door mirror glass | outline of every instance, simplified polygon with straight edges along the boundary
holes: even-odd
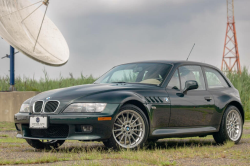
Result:
[[[187,81],[186,80],[185,87],[185,88],[183,92],[184,93],[185,93],[190,90],[194,90],[199,88],[197,81],[191,80]]]

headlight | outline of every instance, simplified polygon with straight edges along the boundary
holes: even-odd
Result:
[[[20,109],[20,113],[30,113],[30,105],[28,104],[22,104],[21,108]]]
[[[107,104],[105,103],[75,103],[70,105],[63,111],[66,112],[71,113],[86,112],[102,112],[105,108]]]

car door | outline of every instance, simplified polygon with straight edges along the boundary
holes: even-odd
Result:
[[[212,117],[215,110],[214,105],[214,101],[212,95],[207,91],[202,69],[200,66],[190,65],[185,65],[187,66],[182,66],[177,69],[173,77],[169,83],[167,89],[171,103],[171,114],[170,118],[169,127],[188,127],[209,126]],[[187,91],[184,95],[183,90],[184,90],[186,81],[190,80],[194,80],[198,82],[199,88],[194,90]]]

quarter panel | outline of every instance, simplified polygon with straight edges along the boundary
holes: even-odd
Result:
[[[236,89],[232,88],[223,88],[219,89],[210,89],[209,92],[213,95],[215,103],[215,110],[216,108],[215,115],[214,113],[212,120],[213,118],[213,124],[217,125],[219,128],[219,126],[221,122],[222,117],[229,103],[233,101],[237,101],[237,102],[241,103],[240,99],[236,97],[237,92],[238,93]]]

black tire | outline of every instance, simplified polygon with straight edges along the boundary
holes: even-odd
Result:
[[[112,133],[111,137],[108,140],[104,141],[103,142],[106,147],[109,148],[116,149],[114,150],[121,149],[132,149],[143,148],[143,146],[147,140],[149,132],[149,124],[146,116],[142,110],[136,106],[134,105],[128,104],[123,106],[122,106],[118,114],[116,115],[114,123],[115,123],[117,118],[118,118],[119,114],[123,112],[124,111],[128,110],[133,111],[139,115],[143,121],[145,125],[145,130],[141,140],[140,141],[136,147],[129,147],[127,148],[122,146],[118,144],[115,137],[114,138],[113,130],[115,125],[113,123]],[[132,134],[132,129],[131,132]]]
[[[27,139],[26,138],[27,143],[34,148],[37,149],[41,150],[44,149],[48,150],[55,149],[59,148],[65,141],[66,140],[59,140],[51,142],[43,142],[39,140]]]
[[[147,139],[146,143],[149,144],[154,144],[159,140],[157,139]]]
[[[217,144],[223,144],[228,141],[231,141],[237,144],[240,142],[242,136],[243,130],[243,123],[242,116],[240,112],[237,107],[233,106],[228,106],[228,107],[225,112],[222,118],[222,119],[220,127],[219,132],[213,134],[214,140],[215,140]],[[238,138],[234,139],[236,140],[231,139],[228,133],[227,126],[227,119],[228,115],[233,111],[237,111],[235,113],[237,112],[239,116],[240,123],[239,127],[240,129],[240,134],[238,134]]]
[[[148,139],[145,143],[145,147],[149,148],[154,147],[155,147],[156,143],[158,140],[159,139]]]

